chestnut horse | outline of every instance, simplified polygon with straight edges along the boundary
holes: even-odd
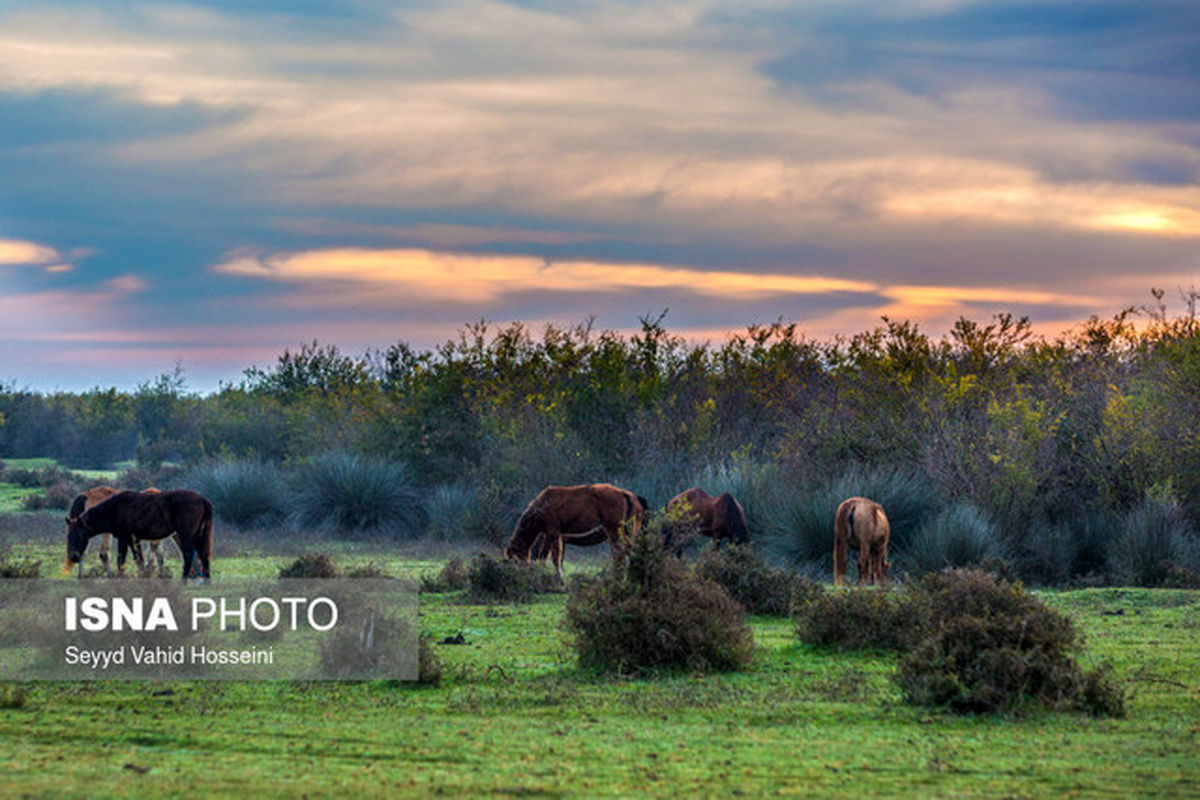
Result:
[[[82,553],[72,551],[69,539],[70,528],[73,523],[84,511],[120,492],[122,490],[106,486],[97,486],[82,493],[75,498],[70,507],[67,518],[67,529],[68,537],[66,570],[70,570],[72,564],[78,564],[78,577],[83,577]],[[99,555],[107,577],[112,577],[113,573],[109,560],[111,533],[101,533],[101,541]],[[160,578],[164,576],[164,560],[159,541],[149,541],[148,544],[157,564],[157,573]],[[118,573],[123,575],[126,552],[119,541],[118,546]],[[150,488],[143,491],[152,494],[161,491],[155,488]]]
[[[550,486],[541,491],[528,505],[520,517],[504,553],[506,557],[528,562],[537,544],[538,557],[543,559],[549,556],[553,561],[557,574],[562,578],[562,561],[565,542],[581,546],[594,546],[608,540],[614,552],[618,552],[627,527],[629,533],[636,533],[644,520],[645,512],[644,500],[631,492],[607,483],[570,486]]]
[[[723,493],[715,498],[698,488],[690,488],[671,499],[666,506],[667,513],[682,516],[682,520],[676,524],[663,526],[663,544],[666,549],[674,551],[675,555],[680,555],[687,537],[689,523],[693,526],[692,530],[712,539],[714,547],[719,547],[721,539],[728,539],[735,544],[743,544],[749,541],[746,519],[742,507],[730,493]]]
[[[194,561],[197,567],[196,576],[203,580],[210,580],[210,563],[213,535],[213,511],[211,503],[198,493],[188,490],[173,490],[159,493],[120,492],[94,506],[69,522],[68,542],[69,552],[82,556],[91,537],[107,532],[116,538],[123,548],[141,540],[157,541],[175,535],[183,558],[182,579],[186,582],[192,574]],[[134,547],[134,556],[141,570],[142,564],[140,548]]]
[[[890,532],[890,526],[883,508],[877,503],[864,497],[851,497],[840,504],[835,515],[834,560],[834,585],[843,586],[848,569],[847,556],[847,547],[858,551],[858,583],[886,584],[889,563],[887,559],[887,549]]]

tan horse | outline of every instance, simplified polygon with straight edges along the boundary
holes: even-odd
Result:
[[[864,497],[851,497],[840,504],[835,515],[834,560],[834,585],[843,586],[848,569],[847,548],[858,550],[858,583],[886,584],[889,563],[887,559],[887,549],[890,532],[890,526],[883,508],[877,503]]]
[[[78,564],[78,576],[83,577],[82,553],[73,552],[69,540],[70,527],[87,510],[122,491],[108,486],[98,486],[83,492],[75,498],[68,513],[67,522],[68,541],[66,570],[70,570],[72,564]],[[99,555],[107,577],[112,577],[113,573],[109,561],[111,533],[102,533]],[[157,575],[162,578],[165,572],[163,554],[160,541],[147,541],[157,565]],[[123,575],[125,556],[123,549],[119,546],[118,561],[118,572]],[[156,488],[148,488],[143,493],[153,494],[161,491]],[[142,572],[144,577],[149,571],[148,565]],[[173,537],[178,547],[178,535]],[[135,546],[140,547],[139,541]]]
[[[714,547],[719,546],[722,539],[728,539],[735,544],[743,544],[749,541],[746,519],[743,509],[733,496],[727,492],[713,498],[700,488],[689,488],[667,502],[666,509],[669,517],[682,516],[688,521],[678,524],[665,526],[663,533],[663,546],[679,555],[691,530],[712,539]]]
[[[633,493],[609,483],[568,486],[550,486],[540,492],[529,504],[520,517],[504,553],[506,557],[528,562],[536,542],[540,558],[550,557],[561,579],[564,543],[590,547],[608,541],[615,554],[620,551],[623,537],[627,533],[637,533],[644,519],[645,509],[643,501]]]

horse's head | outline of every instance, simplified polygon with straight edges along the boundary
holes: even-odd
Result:
[[[67,568],[80,562],[85,551],[90,537],[90,531],[86,524],[86,513],[79,516],[70,516],[66,517],[67,531]]]

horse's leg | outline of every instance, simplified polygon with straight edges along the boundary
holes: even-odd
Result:
[[[861,585],[865,583],[873,583],[871,572],[872,570],[872,560],[869,546],[861,545],[858,552],[858,583]]]
[[[111,534],[105,533],[101,535],[101,540],[99,552],[99,557],[103,565],[106,577],[111,577],[113,575],[109,559],[109,555],[111,540]],[[80,573],[82,576],[82,557],[80,560]]]
[[[563,536],[555,536],[549,544],[551,554],[557,575],[560,581],[564,581],[562,566],[565,547]]]
[[[187,537],[181,536],[180,541],[183,564],[182,569],[182,579],[185,584],[190,577],[193,565],[193,561],[196,554],[193,537]]]
[[[147,576],[146,567],[142,552],[141,540],[130,538],[129,545],[132,549],[136,566],[140,577]],[[119,559],[119,568],[123,573],[123,568],[124,554]],[[120,544],[124,546],[125,542],[118,540]]]
[[[150,541],[150,547],[156,562],[156,575],[159,579],[164,577],[164,559],[162,550],[165,540],[158,541]]]

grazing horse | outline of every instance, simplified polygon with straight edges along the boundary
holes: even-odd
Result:
[[[835,515],[834,560],[834,585],[843,586],[848,569],[847,556],[847,547],[858,551],[858,583],[886,584],[889,563],[887,559],[887,549],[890,532],[890,526],[883,508],[877,503],[864,497],[851,497],[840,504]]]
[[[690,488],[671,499],[666,506],[667,515],[676,515],[683,518],[674,524],[663,525],[663,544],[665,549],[672,550],[678,557],[681,553],[690,529],[700,534],[711,537],[714,547],[719,547],[722,539],[728,539],[735,544],[743,544],[749,541],[746,519],[743,509],[733,496],[726,492],[714,498],[700,488]]]
[[[109,531],[123,548],[139,540],[160,540],[176,534],[183,560],[182,578],[186,582],[192,573],[193,563],[197,562],[197,578],[210,580],[210,563],[213,535],[213,511],[211,503],[198,493],[188,490],[173,490],[159,493],[120,492],[92,507],[70,522],[68,537],[70,551],[82,555],[90,538]],[[140,548],[134,548],[134,554],[140,569],[142,565]]]
[[[72,564],[78,564],[78,577],[83,578],[82,552],[72,551],[69,536],[71,525],[84,511],[120,492],[121,490],[106,486],[97,486],[82,493],[75,498],[70,507],[67,518],[67,529],[68,537],[66,570],[70,569]],[[113,573],[109,560],[111,534],[106,532],[101,534],[99,557],[103,565],[107,577],[112,577]],[[148,541],[148,545],[155,558],[158,577],[164,577],[164,557],[159,541]],[[118,541],[118,572],[123,575],[126,552],[124,546]],[[150,488],[143,491],[150,494],[160,493],[158,489]],[[140,541],[136,546],[140,547]]]
[[[504,553],[506,557],[528,562],[537,544],[539,558],[551,557],[560,579],[562,575],[562,561],[565,542],[581,546],[597,545],[607,540],[615,553],[619,552],[626,527],[635,534],[645,517],[645,502],[633,493],[610,484],[602,483],[571,486],[550,486],[540,492],[522,512]]]

